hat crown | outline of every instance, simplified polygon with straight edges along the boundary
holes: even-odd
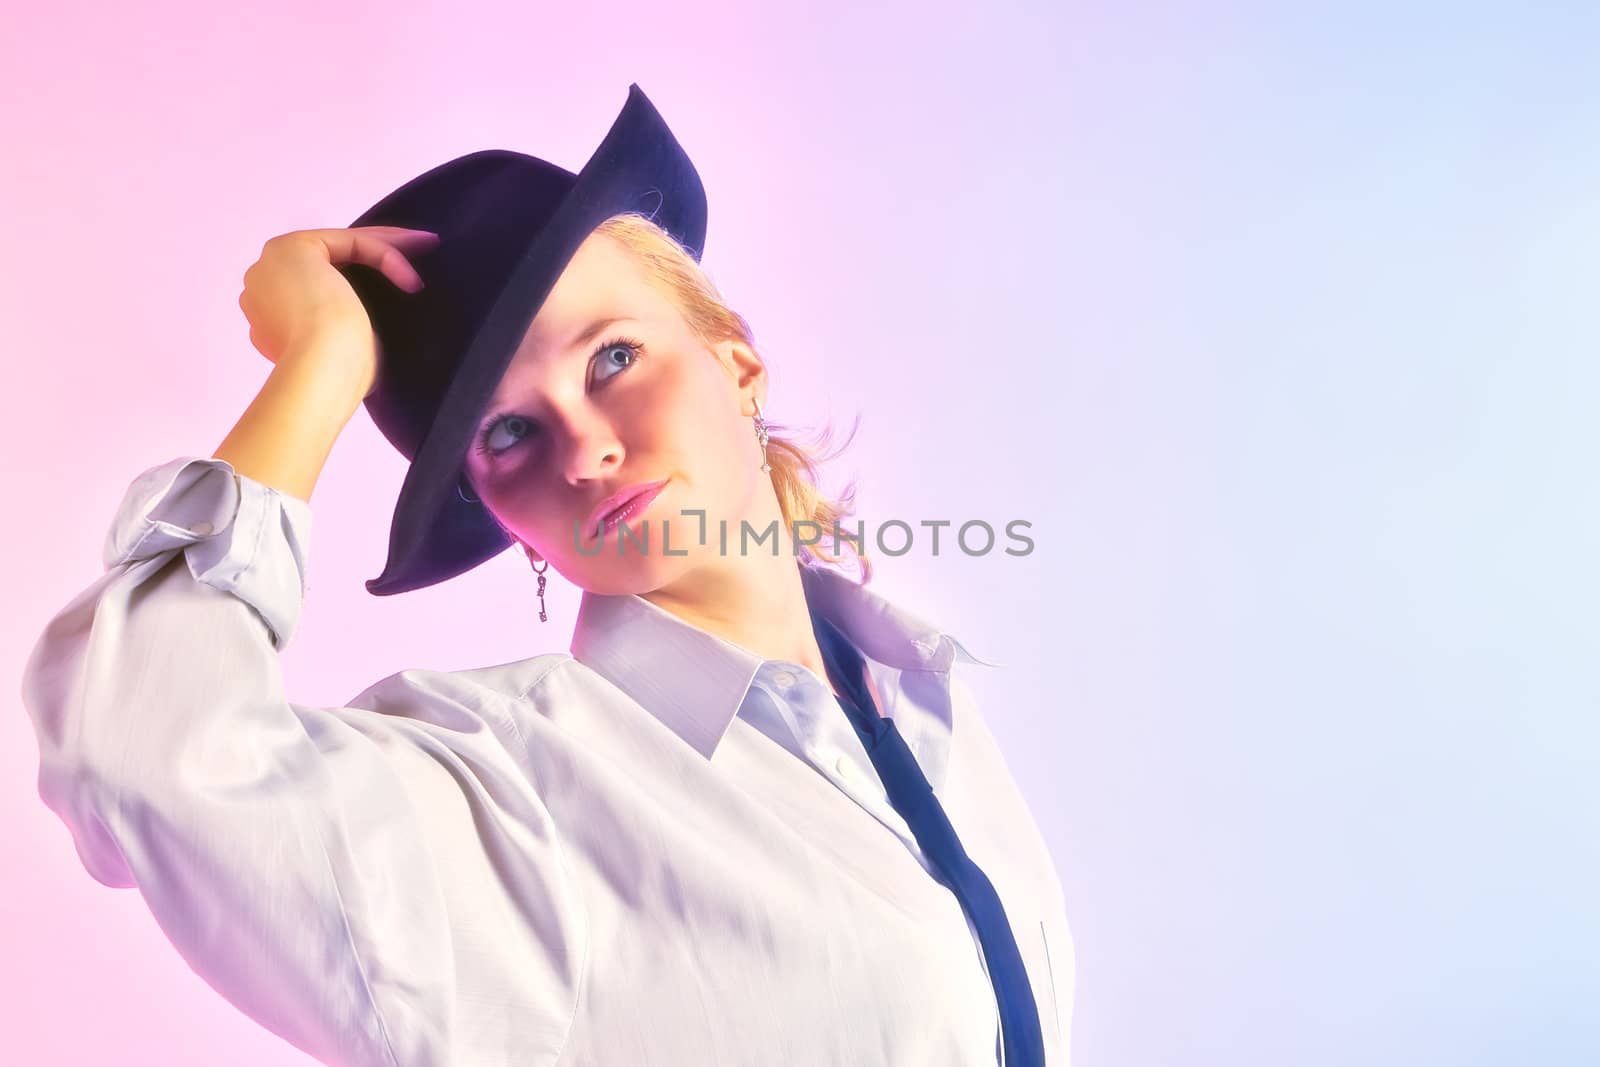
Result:
[[[439,243],[407,257],[425,285],[415,294],[402,291],[378,269],[357,262],[339,266],[367,310],[381,349],[379,382],[365,404],[376,426],[408,461],[413,458],[460,363],[475,323],[482,320],[530,243],[549,222],[577,176],[542,159],[503,149],[477,151],[440,165],[406,183],[361,215],[351,226],[384,225],[426,230],[439,234]]]

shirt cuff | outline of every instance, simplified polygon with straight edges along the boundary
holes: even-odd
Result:
[[[128,488],[105,539],[103,557],[106,569],[173,551],[182,551],[193,579],[244,600],[262,617],[276,649],[286,647],[297,625],[304,599],[311,520],[309,503],[237,473],[227,461],[213,458],[181,457],[142,472]]]

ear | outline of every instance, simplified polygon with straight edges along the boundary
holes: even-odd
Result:
[[[531,565],[536,566],[545,561],[528,545],[522,542],[521,546],[527,558]]]
[[[724,340],[711,347],[713,352],[744,398],[753,396],[764,405],[766,401],[768,381],[766,369],[759,355],[745,343],[735,340]]]

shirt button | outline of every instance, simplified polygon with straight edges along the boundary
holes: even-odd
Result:
[[[200,521],[191,527],[191,531],[197,534],[207,535],[213,532],[213,525],[208,521]]]
[[[783,687],[788,687],[794,684],[796,677],[793,673],[787,670],[779,670],[773,674],[774,682]]]
[[[853,779],[855,776],[855,768],[848,756],[840,754],[835,761],[835,769],[840,776],[847,779]]]

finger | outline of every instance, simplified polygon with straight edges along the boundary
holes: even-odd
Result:
[[[401,252],[389,242],[357,228],[327,233],[323,238],[333,263],[356,262],[376,268],[399,287],[408,292],[415,292],[424,287],[421,279]]]
[[[424,283],[404,253],[419,253],[437,246],[439,235],[425,232],[414,232],[389,239],[389,247],[379,258],[379,269],[398,286],[408,292],[416,292],[424,287]]]
[[[356,232],[369,233],[388,240],[415,242],[430,242],[440,240],[439,234],[433,231],[393,226],[353,227]]]
[[[423,288],[424,284],[419,275],[400,251],[390,245],[378,245],[376,251],[376,259],[372,264],[396,285],[407,292],[415,293]]]

